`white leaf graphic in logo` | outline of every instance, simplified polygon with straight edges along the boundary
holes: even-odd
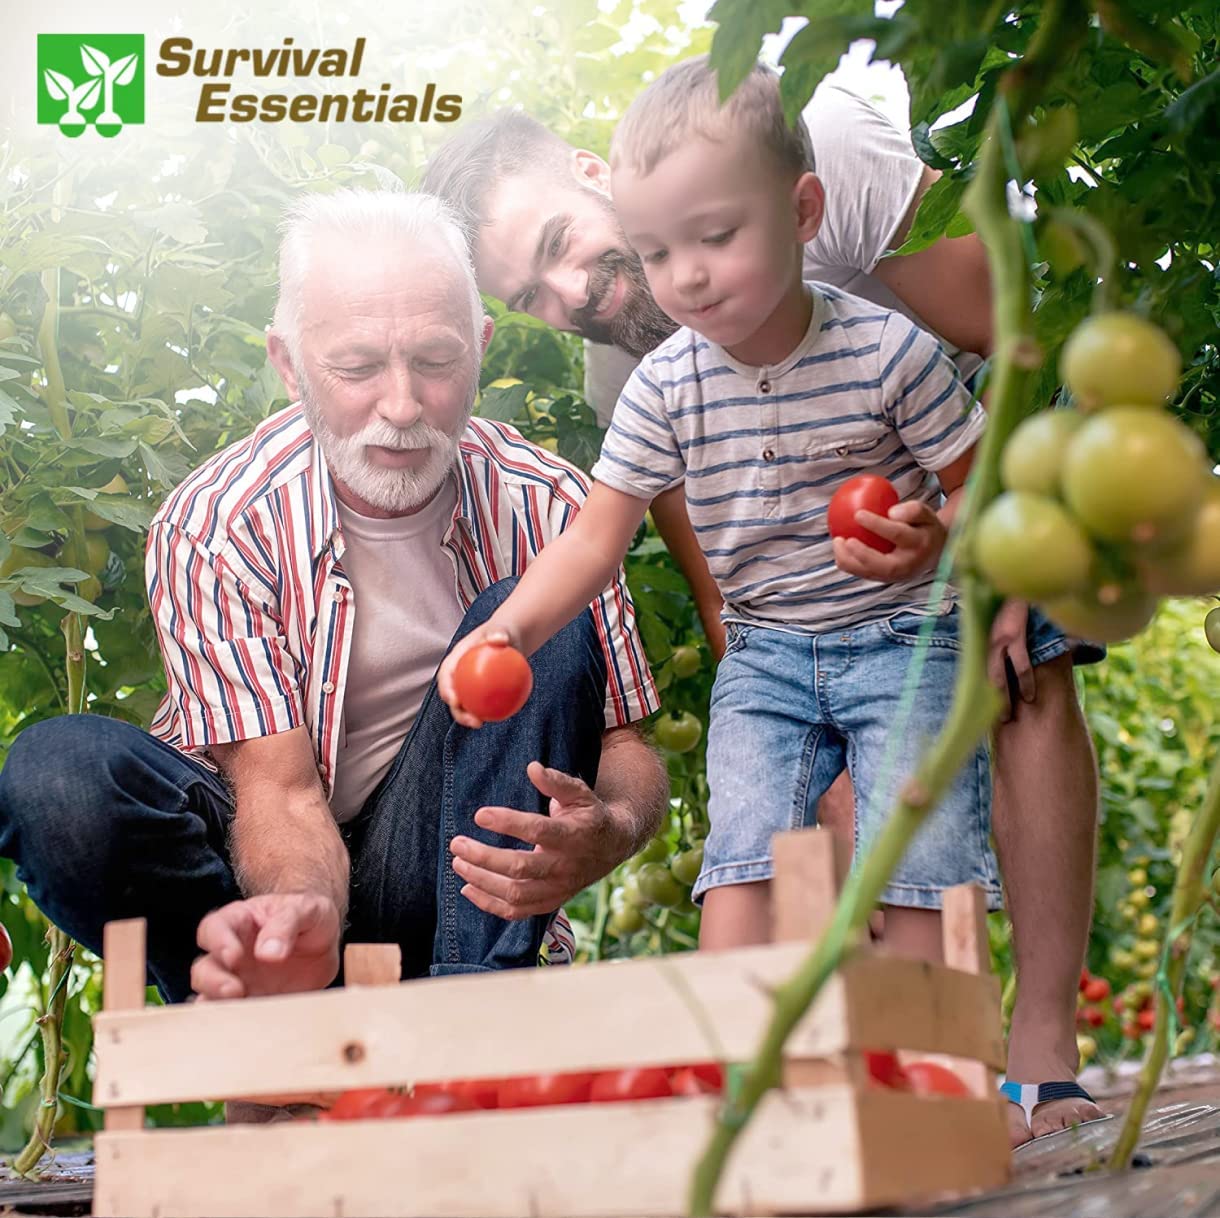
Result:
[[[130,84],[134,78],[138,64],[139,57],[137,53],[132,53],[114,62],[111,69],[115,76],[115,86],[124,86]]]
[[[73,100],[79,109],[89,109],[95,104],[102,82],[96,77],[86,82],[78,91]]]
[[[82,60],[85,70],[92,76],[101,76],[110,66],[110,59],[103,52],[83,43],[80,48]]]
[[[54,100],[59,101],[68,100],[75,87],[74,83],[65,75],[48,68],[44,72],[44,81],[47,92]]]

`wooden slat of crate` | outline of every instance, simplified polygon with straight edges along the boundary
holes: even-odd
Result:
[[[771,1016],[770,989],[790,976],[807,950],[803,945],[779,944],[721,953],[701,953],[574,969],[530,970],[437,979],[377,988],[101,1013],[96,1018],[97,1077],[95,1094],[104,1105],[132,1105],[300,1091],[327,1091],[458,1077],[494,1076],[672,1063],[702,1059],[749,1060]],[[819,1057],[851,1047],[903,1048],[976,1057],[995,1067],[1003,1063],[997,982],[913,961],[860,954],[832,980],[787,1045],[792,1057]]]
[[[342,1218],[675,1218],[685,1213],[691,1170],[703,1151],[717,1103],[710,1096],[685,1099],[409,1120],[151,1131],[98,1135],[95,1215],[159,1218],[298,1218],[320,1214]],[[882,1091],[858,1096],[849,1087],[771,1094],[742,1136],[718,1192],[718,1209],[727,1214],[835,1213],[907,1199],[936,1190],[982,1188],[1001,1181],[1008,1148],[997,1159],[993,1133],[1003,1139],[1003,1126],[980,1119],[984,1103],[974,1100],[928,1100]]]

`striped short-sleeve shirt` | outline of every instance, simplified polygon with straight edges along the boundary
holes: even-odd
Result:
[[[822,284],[810,283],[814,307],[809,328],[799,346],[779,365],[748,367],[687,327],[679,330],[643,360],[622,391],[593,476],[608,486],[647,499],[684,480],[690,520],[725,600],[724,619],[810,633],[856,625],[925,603],[933,580],[931,572],[888,585],[848,575],[835,565],[827,524],[827,506],[835,490],[854,475],[868,471],[889,479],[902,499],[920,499],[936,507],[941,493],[934,474],[964,454],[980,438],[987,417],[963,386],[956,368],[935,338],[902,315]]]

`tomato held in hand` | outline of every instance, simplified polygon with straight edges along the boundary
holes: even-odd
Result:
[[[514,1108],[574,1104],[587,1102],[590,1097],[590,1088],[594,1080],[594,1074],[582,1073],[531,1075],[502,1080],[499,1089],[499,1108]]]
[[[927,1061],[909,1062],[904,1068],[913,1091],[919,1095],[969,1096],[970,1092],[963,1080],[953,1071],[938,1063]]]
[[[589,1101],[597,1103],[618,1102],[667,1097],[673,1094],[668,1075],[664,1068],[629,1068],[598,1073],[593,1080]]]
[[[532,689],[533,679],[528,660],[517,650],[511,646],[479,644],[472,647],[460,657],[453,676],[458,698],[465,709],[484,721],[498,721],[508,718],[523,707]]]
[[[0,972],[5,971],[11,963],[13,958],[13,952],[12,943],[9,935],[3,924],[0,924]]]
[[[899,502],[899,495],[887,480],[877,475],[865,474],[851,478],[835,491],[829,505],[827,520],[831,537],[855,538],[883,554],[893,551],[895,544],[857,523],[856,512],[866,510],[881,516],[888,516],[889,510]]]

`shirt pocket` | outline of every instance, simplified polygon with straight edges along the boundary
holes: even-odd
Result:
[[[849,472],[853,469],[868,469],[876,465],[878,456],[890,452],[893,433],[890,429],[872,428],[867,430],[816,439],[810,442],[805,451],[806,458],[811,462],[823,463],[828,467],[846,468]]]

